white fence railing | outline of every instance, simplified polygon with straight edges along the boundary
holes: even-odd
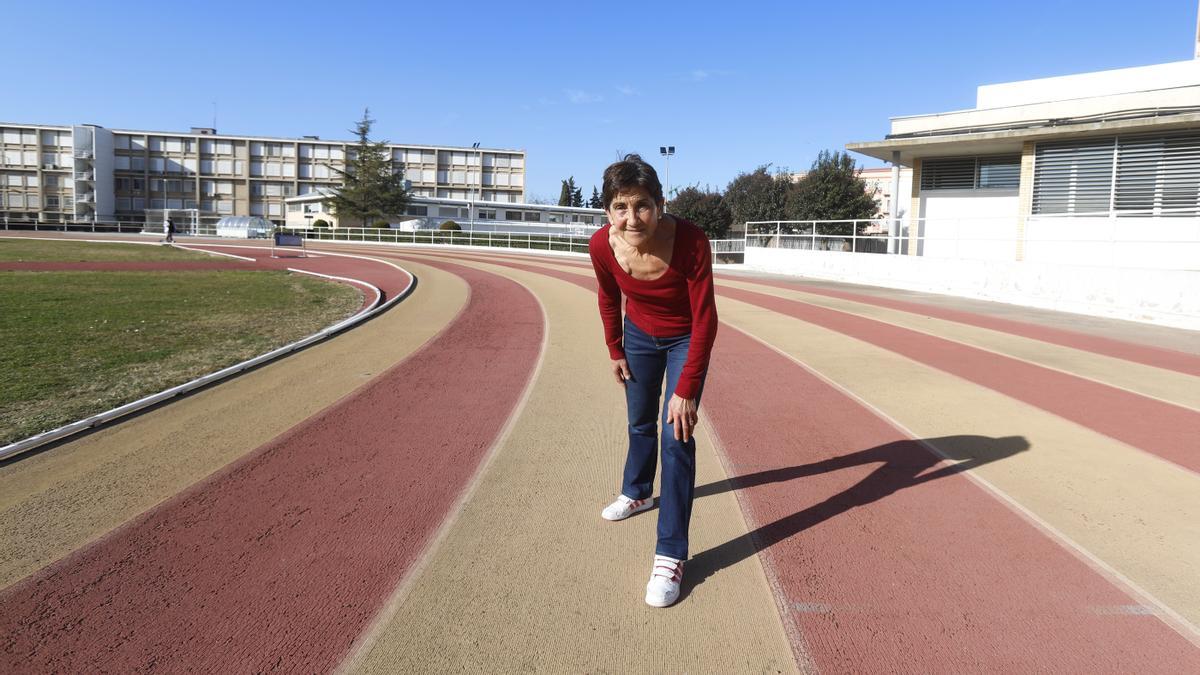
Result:
[[[587,253],[590,236],[559,234],[433,230],[404,231],[385,228],[315,228],[296,232],[311,240],[324,241],[373,242],[380,243],[475,246],[577,253]]]
[[[868,220],[814,221],[759,221],[746,223],[745,246],[749,249],[783,249],[878,254],[893,254],[949,259],[1030,262],[1117,267],[1186,270],[1200,270],[1200,219],[1193,211],[1176,213],[1123,213],[1117,218],[1111,214],[1033,215],[1022,220],[1014,217],[912,218]]]

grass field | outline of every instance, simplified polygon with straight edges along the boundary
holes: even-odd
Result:
[[[353,313],[361,304],[360,292],[347,286],[283,272],[229,271],[213,272],[0,272],[0,429],[0,444],[12,442],[168,388],[306,336]],[[138,255],[120,260],[146,260],[158,255],[202,255],[148,246],[130,246],[138,251],[122,253],[105,244],[82,250],[72,241],[61,251],[31,251],[27,260],[113,260],[112,255]],[[0,251],[12,255],[11,241],[1,240]]]
[[[11,262],[117,262],[152,261],[221,260],[221,258],[201,253],[179,249],[168,246],[125,243],[97,243],[67,240],[40,240],[34,239],[0,238],[0,261]]]

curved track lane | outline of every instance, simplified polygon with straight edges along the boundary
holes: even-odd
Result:
[[[214,476],[82,550],[0,593],[6,670],[48,670],[185,668],[216,671],[273,669],[286,662],[291,670],[318,671],[332,669],[423,549],[507,421],[538,356],[542,323],[537,303],[526,291],[502,278],[447,264],[473,288],[469,305],[448,329],[414,356],[340,402]]]

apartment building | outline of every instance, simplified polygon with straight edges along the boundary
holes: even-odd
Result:
[[[197,209],[205,221],[228,215],[256,215],[283,224],[286,214],[285,199],[337,185],[338,173],[353,156],[355,142],[311,137],[293,138],[223,135],[210,128],[191,128],[188,133],[111,129],[89,124],[65,126],[0,122],[0,217],[9,221],[42,223],[140,221],[148,209]],[[395,168],[402,170],[414,196],[510,203],[524,202],[525,154],[522,150],[389,144]]]

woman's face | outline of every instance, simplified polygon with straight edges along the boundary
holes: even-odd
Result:
[[[630,245],[637,247],[650,241],[658,227],[661,211],[646,189],[639,186],[619,191],[612,200],[606,212],[612,226],[616,228]]]

